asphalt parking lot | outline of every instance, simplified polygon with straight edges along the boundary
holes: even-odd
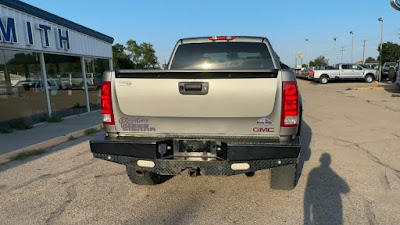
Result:
[[[131,184],[125,173],[124,166],[92,158],[87,141],[94,136],[80,138],[52,148],[49,153],[26,161],[14,162],[0,166],[0,220],[2,224],[263,224],[400,224],[400,98],[391,96],[400,90],[355,90],[361,87],[374,87],[383,85],[351,82],[336,82],[322,85],[299,79],[299,88],[302,95],[304,108],[302,133],[301,172],[297,187],[292,191],[273,191],[268,188],[269,171],[258,172],[252,178],[241,175],[229,177],[203,177],[191,178],[186,175],[176,176],[162,185],[154,186],[138,186]]]

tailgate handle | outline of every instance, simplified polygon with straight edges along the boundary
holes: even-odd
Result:
[[[183,95],[204,95],[208,94],[209,83],[207,82],[179,82],[178,84],[179,92]]]
[[[202,83],[187,83],[185,84],[184,85],[184,89],[187,91],[201,91],[202,89]]]

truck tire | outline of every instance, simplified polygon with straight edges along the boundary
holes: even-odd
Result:
[[[283,166],[276,167],[271,169],[271,171],[270,188],[276,190],[292,190],[294,189],[296,185],[297,167],[297,163],[295,164],[291,164]]]
[[[374,80],[374,76],[370,74],[369,74],[365,76],[365,82],[370,83]]]
[[[127,173],[129,178],[132,183],[139,185],[154,185],[163,183],[173,177],[173,176],[164,175],[160,175],[155,173],[150,172],[141,170],[132,166],[126,166]]]
[[[327,84],[329,79],[328,76],[324,75],[323,75],[319,78],[319,82],[322,84]]]

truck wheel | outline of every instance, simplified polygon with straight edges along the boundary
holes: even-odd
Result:
[[[296,184],[296,179],[297,173],[296,175],[297,169],[297,163],[295,164],[291,164],[283,166],[277,167],[271,169],[271,174],[270,185],[271,189],[278,190],[292,190],[295,188]]]
[[[328,77],[324,75],[320,77],[319,82],[322,84],[327,84],[328,82]]]
[[[374,80],[374,79],[373,75],[366,75],[365,80],[365,82],[370,83]]]
[[[155,173],[150,172],[139,169],[132,166],[126,166],[127,173],[129,178],[132,183],[139,185],[154,185],[163,183],[173,177],[173,176],[164,175],[160,175]]]

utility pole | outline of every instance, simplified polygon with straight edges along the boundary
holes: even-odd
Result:
[[[354,63],[353,57],[354,43],[354,35],[353,31],[350,31],[350,33],[352,36],[352,41],[351,56],[351,63]]]
[[[310,40],[308,39],[304,39],[307,41],[308,45],[308,63],[307,64],[309,68],[310,66]]]
[[[363,64],[365,64],[364,61],[365,57],[365,53],[366,41],[368,40],[364,39],[366,40],[363,40],[363,49],[362,60]]]
[[[324,51],[324,56],[328,63],[329,65],[329,57],[328,59],[329,55],[329,51]]]
[[[333,38],[334,42],[334,63],[337,64],[336,55],[337,57],[336,48],[336,42],[337,38],[335,37]]]
[[[343,63],[343,53],[345,50],[344,51],[344,46],[342,46],[340,52],[341,50],[341,63]]]
[[[382,18],[378,18],[378,21],[382,22],[381,23],[381,34],[380,49],[380,58],[379,63],[380,63],[379,67],[379,71],[378,82],[382,81],[381,80],[382,74],[381,76],[382,68],[382,59],[383,55],[382,54],[383,38],[383,31],[384,23]]]

